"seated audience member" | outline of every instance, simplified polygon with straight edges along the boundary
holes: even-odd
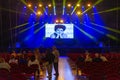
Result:
[[[23,49],[22,54],[26,54],[28,53],[24,50]]]
[[[21,54],[19,57],[19,61],[18,59],[19,64],[27,64],[27,59],[25,59],[24,54]]]
[[[91,59],[90,55],[86,55],[85,62],[92,62],[92,57]]]
[[[13,50],[11,54],[12,55],[15,57],[17,56],[16,52]]]
[[[85,62],[92,62],[92,59],[89,52],[86,50],[85,53]]]
[[[108,61],[106,57],[101,54],[100,53],[100,58],[103,62],[107,62]]]
[[[84,59],[83,55],[81,55],[77,58],[77,62],[75,63],[84,62],[85,61],[85,57]]]
[[[5,62],[4,58],[0,58],[0,69],[8,69],[6,70],[10,71],[10,67],[11,68],[9,64],[6,62]]]
[[[34,64],[37,64],[39,67],[39,61],[34,57],[36,56],[32,55],[29,60],[28,62],[28,66],[30,66]]]
[[[38,71],[38,75],[40,70],[40,66],[39,62],[35,57],[35,55],[32,55],[29,60],[28,63],[28,67],[32,66],[30,65],[36,65],[34,64],[38,65],[39,70]]]
[[[99,53],[95,53],[95,57],[93,58],[93,62],[102,62],[102,58],[101,60]]]
[[[18,59],[16,59],[14,55],[11,55],[9,62],[11,64],[18,64]]]

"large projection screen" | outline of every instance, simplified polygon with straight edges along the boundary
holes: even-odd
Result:
[[[74,31],[73,24],[45,24],[45,37],[48,38],[59,39],[57,38],[65,39],[69,38],[67,39],[71,38],[70,39],[74,38]]]

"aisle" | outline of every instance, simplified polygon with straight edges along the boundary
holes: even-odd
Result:
[[[72,71],[69,64],[67,60],[67,57],[60,57],[59,62],[59,76],[57,77],[56,78],[54,74],[53,76],[54,72],[54,68],[52,72],[52,79],[48,79],[45,75],[45,78],[43,79],[39,79],[42,80],[75,80],[75,78],[73,74],[72,75]],[[47,73],[46,74],[47,76]]]

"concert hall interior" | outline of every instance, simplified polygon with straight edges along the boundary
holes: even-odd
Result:
[[[11,54],[14,52],[16,53],[16,57],[18,60],[24,51],[26,52],[24,56],[28,58],[34,55],[36,49],[39,49],[40,56],[45,57],[48,47],[52,52],[52,47],[54,46],[58,49],[59,53],[59,76],[55,77],[54,75],[50,80],[119,80],[120,78],[120,22],[120,0],[5,0],[0,0],[0,57],[5,59],[5,61],[9,63],[9,59],[11,58]],[[40,76],[36,78],[36,77],[28,79],[28,74],[24,73],[25,74],[19,74],[25,72],[20,69],[22,67],[18,66],[16,67],[22,71],[14,71],[9,73],[13,74],[10,76],[15,80],[35,80],[33,79],[40,80],[47,80],[47,73],[45,68],[44,62],[47,62],[43,60],[40,65],[42,69],[43,66],[42,74],[40,71]],[[100,58],[101,55],[107,58],[107,62],[101,62],[97,63],[93,61],[96,56],[98,53]],[[89,55],[92,59],[91,62],[78,62],[79,57],[83,57],[86,61],[87,56],[89,59]],[[0,76],[0,80],[6,80],[4,76]],[[22,76],[24,77],[20,79],[18,75]],[[1,70],[0,71],[0,75],[2,75]],[[10,66],[14,66],[11,63]],[[98,74],[92,74],[94,73],[100,73]],[[1,58],[0,65],[2,60]],[[100,69],[101,71],[97,70]],[[54,68],[53,71],[54,73]]]

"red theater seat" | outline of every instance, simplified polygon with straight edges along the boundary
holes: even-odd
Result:
[[[7,69],[1,68],[0,71],[0,80],[6,80],[10,78],[10,73]]]

